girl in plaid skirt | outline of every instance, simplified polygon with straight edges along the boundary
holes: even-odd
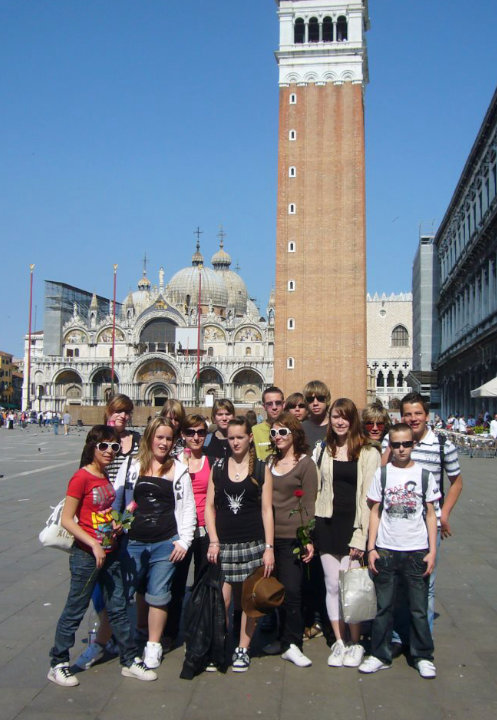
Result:
[[[225,580],[223,590],[227,616],[233,595],[236,609],[240,608],[242,582],[256,569],[264,564],[266,577],[270,575],[274,567],[274,556],[273,545],[274,531],[272,507],[272,478],[268,469],[264,467],[264,477],[260,480],[255,477],[256,459],[250,426],[244,417],[237,417],[229,422],[227,435],[232,454],[229,458],[218,460],[212,468],[207,493],[205,517],[210,542],[207,556],[209,563],[221,562]],[[255,625],[255,618],[249,618],[242,611],[239,646],[235,649],[232,666],[234,672],[245,672],[251,664],[248,652]]]

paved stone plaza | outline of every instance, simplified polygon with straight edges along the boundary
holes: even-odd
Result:
[[[74,430],[68,438],[31,425],[28,429],[0,430],[0,484],[2,501],[0,511],[0,720],[62,719],[143,720],[244,720],[250,718],[292,718],[347,720],[459,719],[492,720],[497,716],[497,557],[494,546],[497,538],[497,459],[461,459],[466,487],[452,523],[454,536],[443,545],[438,579],[437,610],[440,614],[435,625],[435,659],[439,675],[435,681],[422,680],[402,656],[391,670],[365,677],[353,669],[326,667],[328,649],[323,638],[307,642],[304,649],[314,662],[313,667],[301,670],[277,657],[255,657],[247,674],[205,674],[191,681],[179,680],[183,651],[180,647],[167,656],[158,671],[159,681],[147,684],[121,677],[118,659],[100,664],[80,675],[80,687],[66,689],[54,685],[45,678],[49,667],[48,652],[68,588],[68,555],[41,547],[37,537],[49,513],[49,505],[63,497],[69,477],[77,466],[85,433]],[[75,660],[88,629],[85,619],[72,656]]]

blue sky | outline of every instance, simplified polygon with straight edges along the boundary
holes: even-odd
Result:
[[[43,280],[59,280],[109,297],[112,293],[112,263],[118,263],[118,298],[122,300],[141,275],[143,254],[147,253],[149,276],[154,283],[162,264],[167,278],[191,262],[197,225],[202,230],[201,249],[207,261],[216,250],[219,225],[224,224],[226,247],[264,313],[274,277],[278,100],[277,68],[273,53],[278,43],[278,25],[274,0],[192,0],[183,3],[161,0],[0,0],[1,130],[0,220],[3,278],[0,349],[20,355],[28,321],[29,262],[35,263],[34,302],[38,330],[43,326]],[[370,0],[371,29],[368,34],[370,81],[366,94],[368,290],[389,293],[409,290],[419,228],[437,230],[496,85],[497,47],[495,40],[497,5],[494,0],[479,0],[470,6],[466,0]]]

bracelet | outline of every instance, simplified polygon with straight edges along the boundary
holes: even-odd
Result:
[[[273,549],[273,545],[271,544],[266,543],[265,546],[266,549]]]

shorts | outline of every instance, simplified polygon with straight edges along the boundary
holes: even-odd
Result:
[[[128,573],[130,582],[130,593],[137,591],[144,594],[146,602],[150,605],[161,607],[167,606],[171,599],[171,585],[176,566],[169,558],[174,549],[173,542],[179,539],[178,534],[166,540],[149,543],[133,540],[129,540],[127,548],[129,559]]]

